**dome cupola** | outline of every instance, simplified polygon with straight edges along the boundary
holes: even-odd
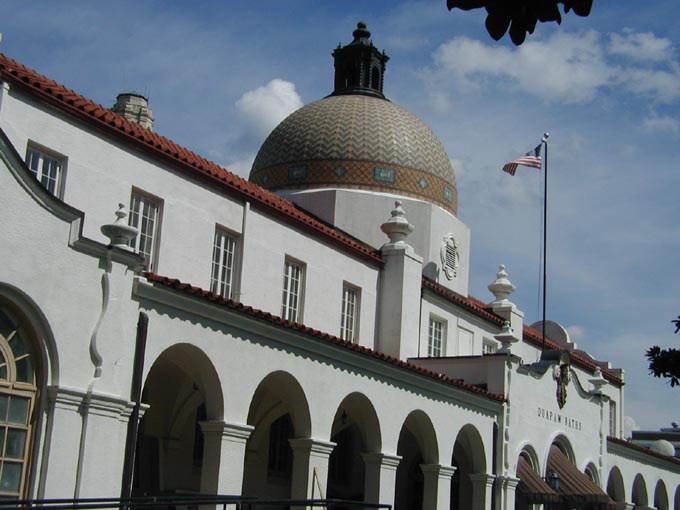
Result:
[[[335,61],[335,88],[329,96],[304,106],[287,117],[273,130],[261,147],[253,164],[249,180],[273,191],[290,193],[305,190],[339,189],[405,196],[432,203],[456,216],[458,200],[454,170],[443,146],[431,129],[410,112],[386,99],[383,93],[385,66],[388,56],[373,46],[365,23],[360,22],[353,33],[354,39],[349,45],[337,47],[333,54]]]

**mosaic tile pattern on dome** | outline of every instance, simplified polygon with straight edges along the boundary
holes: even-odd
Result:
[[[339,160],[370,161],[387,163],[387,167],[396,166],[418,170],[436,176],[455,188],[455,174],[444,148],[431,129],[414,115],[403,108],[386,100],[358,95],[345,95],[325,98],[305,106],[289,116],[271,133],[262,146],[254,162],[251,178],[261,170],[300,161]]]
[[[401,194],[433,203],[457,215],[458,196],[455,186],[440,178],[425,172],[375,161],[316,160],[314,161],[297,161],[251,171],[250,182],[264,186],[271,190],[292,189],[313,189],[318,187],[368,190],[380,192]]]

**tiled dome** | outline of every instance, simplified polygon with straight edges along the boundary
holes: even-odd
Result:
[[[457,209],[457,194],[454,170],[441,143],[431,129],[410,112],[387,100],[367,95],[348,94],[330,96],[305,106],[290,115],[276,127],[262,145],[251,170],[250,180],[271,190],[327,188],[344,188],[395,193],[422,199],[436,204],[455,213]]]

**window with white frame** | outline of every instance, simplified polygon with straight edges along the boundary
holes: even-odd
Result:
[[[302,318],[303,293],[304,283],[304,264],[290,259],[286,259],[284,270],[283,295],[282,302],[282,318],[293,322],[301,322]]]
[[[237,252],[237,236],[219,227],[216,227],[214,239],[212,263],[211,283],[210,287],[212,292],[227,298],[232,298],[232,294],[234,290],[234,281],[236,268]]]
[[[155,198],[133,189],[131,197],[129,216],[129,225],[138,229],[138,234],[130,243],[131,247],[145,258],[148,270],[152,272],[157,264],[157,246],[160,229],[161,201]]]
[[[27,166],[37,179],[51,194],[60,198],[62,197],[62,184],[65,165],[65,157],[37,148],[30,144],[27,149],[26,162]]]
[[[428,346],[427,353],[428,357],[438,357],[442,356],[444,345],[444,341],[446,333],[446,321],[434,316],[430,316],[428,334]]]
[[[351,342],[356,342],[358,338],[358,327],[360,304],[360,290],[357,288],[348,284],[343,284],[343,291],[341,317],[341,338]]]

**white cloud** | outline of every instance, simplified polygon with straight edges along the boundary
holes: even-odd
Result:
[[[640,430],[640,426],[636,423],[635,419],[630,416],[624,416],[624,438],[628,438],[632,437],[632,431]]]
[[[577,325],[573,325],[566,328],[567,331],[572,342],[576,342],[582,340],[586,338],[586,330],[584,327]]]
[[[434,67],[425,75],[438,84],[453,80],[458,90],[469,92],[480,87],[513,88],[551,102],[582,103],[590,102],[605,92],[625,91],[661,102],[670,102],[680,97],[680,65],[676,62],[670,41],[645,33],[627,32],[623,35],[611,34],[609,45],[598,31],[590,31],[583,33],[560,32],[545,40],[529,40],[517,49],[485,43],[464,37],[456,37],[441,45],[433,54]]]
[[[468,88],[489,83],[509,82],[519,89],[547,100],[558,100],[570,102],[580,102],[592,99],[598,88],[608,83],[612,78],[612,69],[605,65],[600,36],[592,31],[581,35],[561,33],[543,42],[528,41],[517,49],[490,45],[463,37],[458,37],[440,46],[434,55],[434,62],[438,69],[452,75],[459,86]]]
[[[243,135],[247,138],[255,138],[261,141],[288,115],[302,106],[302,101],[295,89],[295,84],[281,79],[273,79],[267,84],[256,89],[245,92],[235,104],[235,109],[242,123]]]
[[[680,133],[680,122],[675,118],[665,115],[658,115],[654,113],[644,119],[642,125],[643,129],[648,132],[663,131],[670,132],[676,134]]]
[[[671,41],[666,38],[658,38],[653,34],[648,32],[640,33],[635,33],[630,30],[625,30],[623,35],[617,34],[609,34],[610,41],[608,50],[611,54],[625,57],[634,60],[642,61],[659,62],[672,58],[674,53]]]

